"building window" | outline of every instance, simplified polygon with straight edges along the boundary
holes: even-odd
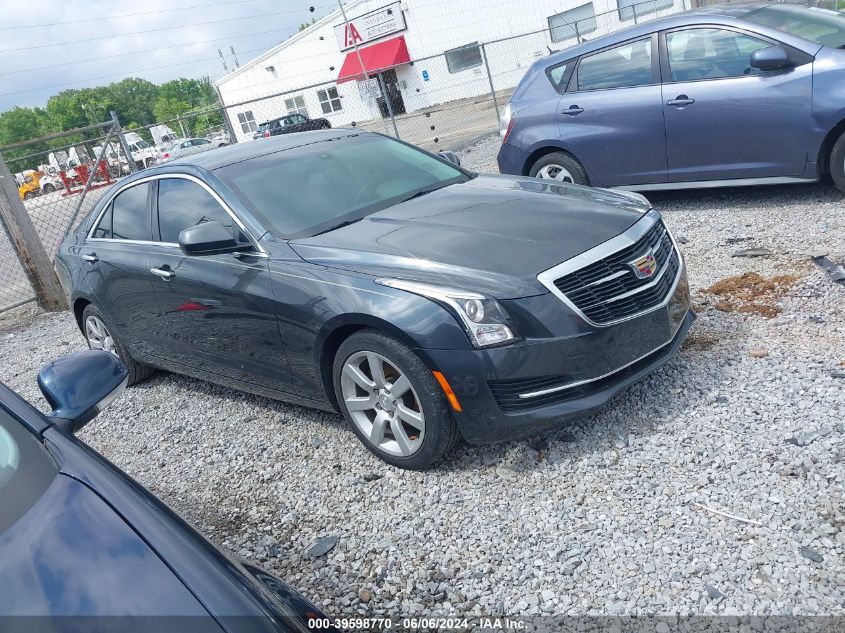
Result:
[[[238,113],[237,117],[241,127],[243,133],[247,134],[257,131],[257,126],[252,111],[245,111],[247,112]]]
[[[481,51],[477,41],[472,43],[449,51],[444,52],[449,73],[453,74],[465,70],[483,65]]]
[[[647,3],[642,0],[617,0],[618,12],[620,20],[627,20],[631,19],[655,12],[660,9],[674,6],[674,0],[649,0]]]
[[[340,98],[336,87],[332,87],[324,90],[318,90],[317,94],[322,110],[323,114],[330,114],[341,110],[342,106]]]
[[[301,94],[293,97],[285,99],[285,105],[289,114],[298,113],[308,117],[308,111],[304,101],[304,98]]]
[[[593,3],[591,2],[575,8],[559,13],[548,18],[551,42],[561,42],[573,38],[580,39],[584,34],[595,31],[597,27]]]

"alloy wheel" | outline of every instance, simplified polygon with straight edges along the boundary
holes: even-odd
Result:
[[[85,324],[85,333],[90,349],[102,350],[118,356],[117,350],[113,338],[102,320],[96,316],[92,315],[87,317]]]
[[[562,182],[574,183],[575,182],[571,173],[565,168],[556,164],[551,164],[543,167],[537,173],[536,177],[542,179],[550,179]]]
[[[425,428],[425,417],[417,394],[406,375],[384,356],[370,351],[359,351],[347,358],[343,366],[341,378],[341,390],[345,405],[353,422],[373,446],[390,455],[406,457],[415,453],[423,443]]]

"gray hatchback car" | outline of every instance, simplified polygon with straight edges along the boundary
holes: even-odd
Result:
[[[838,189],[845,191],[845,49],[845,15],[839,12],[784,4],[748,4],[707,7],[638,25],[552,55],[533,64],[516,89],[502,116],[502,145],[497,158],[501,172],[577,183],[645,190],[814,181],[830,173]]]

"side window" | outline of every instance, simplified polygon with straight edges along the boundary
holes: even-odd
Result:
[[[207,139],[194,139],[191,143],[195,146],[200,146],[205,145],[210,143],[211,142]]]
[[[149,215],[147,203],[148,184],[142,184],[128,188],[116,196],[112,202],[111,208],[112,220],[112,235],[113,239],[138,240],[149,241],[151,237]]]
[[[577,89],[581,91],[627,87],[631,87],[652,84],[652,52],[651,37],[629,43],[582,58],[577,70]]]
[[[112,237],[112,210],[113,208],[110,203],[107,209],[101,218],[97,227],[92,234],[92,238],[111,239]]]
[[[566,82],[571,74],[571,70],[574,64],[573,60],[570,60],[562,64],[559,64],[547,70],[547,75],[554,88],[560,92],[563,92],[566,88]]]
[[[666,34],[667,50],[672,81],[693,81],[703,79],[716,79],[758,74],[759,70],[750,67],[750,54],[759,49],[769,47],[769,43],[760,39],[725,29],[702,28],[671,32]]]
[[[232,229],[234,225],[232,218],[218,202],[203,187],[190,180],[172,178],[159,180],[158,197],[158,213],[161,242],[178,243],[181,230],[209,221],[217,221]]]

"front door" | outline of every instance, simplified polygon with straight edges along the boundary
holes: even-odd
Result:
[[[667,32],[662,43],[666,52],[663,63],[664,82],[662,91],[666,128],[669,182],[769,177],[801,177],[805,171],[811,123],[812,63],[807,63],[785,70],[763,72],[750,66],[750,53],[777,43],[739,31],[713,27],[681,29]]]
[[[267,257],[253,248],[245,248],[243,253],[202,256],[186,256],[178,247],[179,235],[182,230],[206,221],[220,221],[245,242],[249,241],[216,196],[196,180],[176,177],[159,179],[153,201],[154,227],[160,242],[150,255],[150,268],[160,313],[155,334],[164,363],[180,371],[212,379],[218,376],[285,392],[292,390],[288,364],[275,313]]]
[[[380,96],[378,99],[379,106],[383,117],[389,117],[391,108],[394,116],[407,113],[395,69],[391,68],[381,73],[379,78]],[[390,105],[388,109],[388,101]]]
[[[615,46],[581,58],[566,92],[561,97],[557,116],[562,143],[585,167],[593,185],[609,186],[655,183],[666,181],[666,147],[657,56],[657,41],[655,35]]]
[[[95,298],[95,302],[109,321],[116,334],[136,360],[143,362],[152,359],[152,342],[149,335],[157,319],[158,307],[150,274],[148,260],[152,237],[149,191],[149,182],[129,187],[117,194],[101,214],[91,234],[80,247],[85,274],[85,280]]]

